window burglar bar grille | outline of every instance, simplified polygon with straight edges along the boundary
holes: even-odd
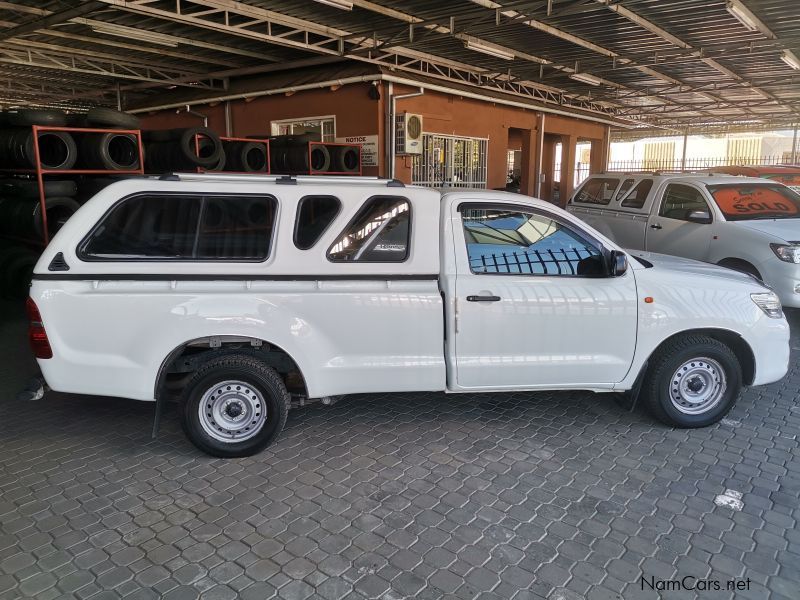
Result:
[[[470,257],[470,268],[475,273],[514,274],[551,275],[578,275],[578,263],[584,259],[597,255],[596,251],[592,251],[586,248],[579,249],[569,248],[570,249],[540,250],[525,251],[521,254],[517,252],[496,254],[483,254]]]
[[[458,137],[425,133],[423,137],[423,150],[421,155],[414,156],[412,166],[412,184],[433,187],[487,188],[487,139]]]

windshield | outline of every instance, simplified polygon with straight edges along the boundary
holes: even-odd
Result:
[[[728,221],[797,218],[800,214],[800,195],[783,185],[767,183],[763,184],[749,184],[734,184],[712,185],[707,186],[714,200]]]

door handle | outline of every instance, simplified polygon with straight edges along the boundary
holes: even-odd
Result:
[[[651,229],[655,229],[659,230],[663,228],[662,227],[660,224],[656,223],[652,224],[650,226]]]
[[[500,301],[502,297],[491,295],[482,296],[478,295],[470,295],[465,299],[469,302],[493,302]]]

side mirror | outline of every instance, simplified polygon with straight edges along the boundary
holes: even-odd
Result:
[[[711,216],[708,211],[702,210],[696,210],[690,212],[687,216],[687,221],[700,224],[708,224],[712,222]]]
[[[609,255],[609,274],[613,277],[618,277],[624,275],[628,268],[628,260],[627,256],[624,252],[616,250],[612,250]]]

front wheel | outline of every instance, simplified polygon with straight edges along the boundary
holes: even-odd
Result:
[[[278,436],[285,424],[290,403],[290,397],[282,380],[276,371],[255,358],[247,355],[228,355],[209,359],[192,375],[182,394],[182,426],[190,441],[201,450],[213,456],[224,458],[245,457],[263,450]]]
[[[703,427],[717,422],[727,414],[740,396],[742,388],[742,376],[741,367],[736,356],[730,348],[718,340],[703,335],[688,335],[668,341],[652,356],[650,369],[641,392],[643,399],[654,416],[668,425],[685,428]]]

